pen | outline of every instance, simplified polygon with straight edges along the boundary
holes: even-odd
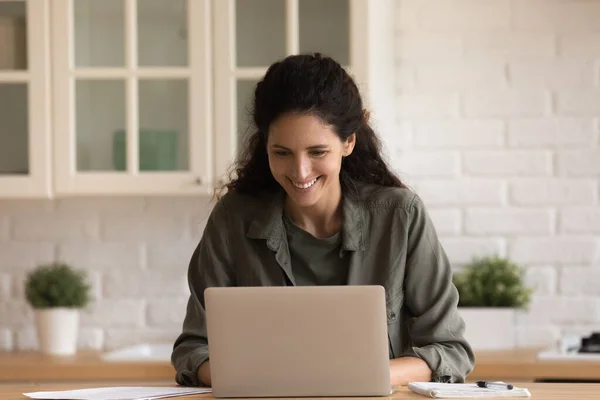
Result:
[[[513,389],[513,385],[497,382],[481,381],[477,381],[476,383],[478,387],[493,389],[500,389],[509,390]]]

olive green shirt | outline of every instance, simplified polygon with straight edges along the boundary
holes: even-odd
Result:
[[[327,238],[318,238],[297,226],[285,215],[283,218],[290,255],[293,283],[298,286],[317,285],[347,285],[348,270],[347,266],[348,257],[344,257],[341,253],[341,233],[339,232],[332,236]]]
[[[423,359],[432,371],[432,380],[442,382],[462,382],[474,366],[474,353],[463,336],[465,327],[457,309],[458,293],[452,282],[452,270],[432,223],[420,198],[408,189],[382,187],[371,185],[360,185],[356,196],[343,196],[343,223],[340,254],[348,258],[347,285],[381,285],[385,288],[389,346],[392,359],[410,355]],[[208,220],[203,236],[191,258],[188,271],[190,294],[182,332],[175,342],[171,359],[176,371],[176,380],[180,385],[198,386],[197,369],[209,356],[203,293],[208,286],[273,286],[294,285],[294,280],[287,238],[283,220],[284,192],[255,198],[234,192],[230,192],[217,202]]]

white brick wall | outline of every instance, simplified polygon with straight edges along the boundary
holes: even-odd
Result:
[[[597,113],[600,108],[600,90],[593,88],[579,88],[575,89],[567,89],[558,91],[554,93],[556,112],[559,115],[588,117]]]
[[[464,114],[470,118],[493,117],[539,117],[544,116],[550,113],[551,105],[551,96],[546,90],[519,89],[499,90],[492,89],[488,90],[479,89],[475,90],[466,90],[463,95],[464,107]]]
[[[33,325],[16,330],[16,349],[21,350],[34,350],[38,348],[38,343],[36,335],[36,331]]]
[[[554,214],[552,210],[536,209],[506,208],[502,209],[486,208],[471,208],[466,211],[465,218],[465,234],[470,235],[525,235],[530,234],[549,235],[553,233],[554,223]]]
[[[526,275],[525,277],[527,285],[535,290],[536,295],[554,295],[557,291],[557,269],[551,266],[529,266],[526,271]]]
[[[104,335],[105,333],[103,328],[94,328],[80,327],[78,338],[78,348],[82,349],[97,350],[102,350],[104,342]]]
[[[9,351],[13,350],[13,341],[12,332],[10,329],[4,328],[0,328],[0,351]]]
[[[418,193],[432,205],[438,206],[463,206],[467,205],[476,206],[487,205],[500,206],[506,202],[506,183],[499,180],[484,179],[459,178],[461,179],[422,179],[414,182],[410,180],[408,182]],[[411,172],[403,174],[408,176]]]
[[[9,232],[8,217],[4,216],[0,218],[0,240],[6,240],[9,236]]]
[[[497,237],[475,238],[471,237],[446,237],[440,236],[447,255],[454,265],[460,265],[470,261],[472,257],[476,257],[493,254],[504,256],[506,255],[506,242],[504,239]]]
[[[137,345],[141,343],[157,344],[172,343],[174,342],[181,330],[181,324],[169,325],[163,328],[122,328],[110,328],[106,330],[104,341],[104,348],[108,350],[116,349],[127,346]]]
[[[495,148],[502,147],[504,143],[504,122],[500,120],[466,120],[433,120],[419,121],[414,123],[414,146],[420,148],[454,148],[458,149],[467,148]]]
[[[552,175],[553,170],[552,159],[552,154],[548,151],[520,150],[504,150],[467,151],[463,152],[463,169],[464,173],[472,176],[547,176]]]
[[[566,179],[557,177],[552,179],[518,179],[510,180],[510,199],[515,205],[530,206],[550,205],[561,206],[589,206],[597,204],[598,196],[598,183],[596,178]]]
[[[516,119],[508,121],[508,146],[518,148],[554,148],[558,149],[571,148],[579,149],[576,151],[594,146],[597,142],[597,136],[596,119],[591,117],[583,118],[553,117],[549,117],[542,119]]]
[[[584,33],[589,32],[593,32],[597,30],[597,18],[600,13],[600,3],[594,1],[580,0],[533,0],[519,1],[521,0],[512,2],[513,12],[513,25],[515,30],[519,31],[528,30],[548,32],[554,32],[560,34],[578,32]]]
[[[460,235],[462,227],[462,213],[460,209],[451,209],[435,208],[428,211],[439,236],[449,236]]]
[[[578,267],[574,267],[570,268],[563,268],[560,274],[560,284],[559,289],[561,294],[575,296],[579,295],[590,296],[600,296],[600,268]]]
[[[63,241],[57,247],[57,257],[59,260],[91,270],[103,270],[114,269],[121,270],[125,267],[130,268],[140,268],[142,263],[143,255],[143,244],[135,241],[112,242],[102,241]]]
[[[550,32],[512,31],[500,31],[489,29],[491,30],[480,30],[475,34],[462,35],[462,47],[464,50],[464,56],[466,59],[493,60],[499,63],[506,60],[539,60],[550,59],[555,56],[555,38],[554,34]],[[457,32],[456,37],[462,34]]]
[[[600,1],[525,0],[396,0],[395,46],[397,131],[382,133],[392,165],[426,203],[451,262],[458,268],[475,255],[504,254],[527,266],[527,282],[537,289],[529,311],[520,311],[516,339],[519,346],[539,346],[554,341],[565,331],[578,330],[584,333],[600,325],[600,99]],[[123,345],[174,340],[181,326],[188,292],[185,273],[189,259],[205,224],[210,207],[208,198],[132,197],[75,198],[52,201],[34,200],[0,200],[0,349],[28,349],[37,346],[32,313],[25,302],[22,287],[26,271],[38,264],[62,259],[89,271],[96,301],[84,312],[79,346],[83,348],[112,349]]]
[[[600,149],[596,150],[571,150],[558,153],[558,173],[565,176],[572,176],[576,177],[583,176],[600,176]]]
[[[594,60],[598,53],[600,55],[600,33],[582,32],[584,33],[568,33],[568,32],[560,35],[558,39],[558,52],[560,56],[567,58],[574,58],[588,60]]]
[[[147,325],[151,327],[162,327],[166,326],[171,327],[179,327],[181,324],[184,318],[187,305],[187,298],[179,300],[165,299],[167,300],[158,299],[150,301],[147,308]]]
[[[129,269],[126,271],[112,271],[106,274],[103,283],[103,295],[108,298],[114,299],[119,298],[140,298],[147,297],[151,298],[168,296],[177,297],[186,294],[187,286],[187,275],[183,273],[174,274],[170,271],[151,271],[133,270]]]
[[[596,64],[592,61],[587,61],[567,59],[563,60],[554,60],[550,62],[547,60],[525,61],[516,61],[509,64],[508,73],[511,84],[515,87],[525,88],[552,89],[572,88],[574,87],[583,89],[594,85],[597,73]]]
[[[600,208],[596,207],[591,207],[587,208],[564,208],[561,212],[560,226],[561,232],[568,233],[577,233],[600,234]]]
[[[584,334],[600,326],[600,155],[600,2],[580,0],[488,0],[397,0],[395,36],[397,70],[403,81],[397,82],[397,124],[411,127],[411,140],[396,148],[391,160],[405,181],[418,192],[428,206],[449,257],[458,268],[473,256],[495,253],[508,256],[526,267],[526,280],[536,291],[530,309],[520,313],[516,335],[517,346],[542,346],[558,339],[562,333],[577,329]]]
[[[64,261],[86,271],[93,290],[93,302],[81,314],[79,349],[113,349],[123,345],[138,344],[144,340],[157,343],[174,340],[182,324],[189,292],[186,280],[187,265],[205,224],[211,206],[209,197],[165,198],[109,198],[78,198],[49,201],[0,201],[0,350],[37,349],[37,343],[32,310],[26,302],[23,288],[26,272],[37,265],[57,260]]]
[[[144,317],[146,306],[145,301],[139,296],[138,299],[120,299],[116,300],[110,299],[98,299],[94,301],[88,309],[81,313],[81,325],[87,327],[143,327],[145,323]]]
[[[12,282],[12,276],[9,274],[4,273],[0,273],[0,301],[6,301],[10,299],[11,298]]]

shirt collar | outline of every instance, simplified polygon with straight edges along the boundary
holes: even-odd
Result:
[[[286,235],[282,218],[285,197],[285,193],[282,189],[265,202],[265,206],[261,208],[254,217],[250,225],[246,234],[248,238],[255,239],[266,239],[268,247],[275,251],[279,248],[281,241],[285,239]],[[342,233],[342,250],[348,250],[352,251],[365,250],[365,229],[360,201],[349,196],[344,196],[342,200],[343,202],[343,215],[344,219]]]

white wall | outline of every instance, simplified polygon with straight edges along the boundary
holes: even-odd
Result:
[[[181,328],[188,292],[186,278],[188,262],[203,230],[210,207],[209,198],[155,197],[148,199],[138,197],[114,198],[47,200],[0,200],[0,349],[33,349],[36,345],[32,311],[24,300],[23,285],[26,272],[41,263],[62,260],[87,271],[92,284],[95,301],[82,317],[81,348],[110,349],[142,341],[161,342],[174,340]]]
[[[530,312],[520,314],[517,342],[521,346],[549,343],[566,331],[586,333],[592,329],[600,330],[600,216],[599,193],[600,163],[599,125],[600,109],[600,1],[572,0],[428,0],[400,0],[396,10],[397,116],[399,132],[385,140],[391,145],[394,164],[408,183],[416,189],[428,206],[450,259],[458,266],[473,257],[494,252],[526,265],[529,283],[537,287]]]
[[[522,346],[550,344],[562,331],[600,329],[600,148],[599,143],[600,79],[600,1],[456,0],[396,1],[397,105],[398,131],[384,138],[395,166],[426,201],[452,262],[458,266],[474,255],[496,252],[528,265],[528,280],[538,288],[530,312],[519,315],[518,344]],[[98,299],[83,318],[82,348],[112,348],[141,341],[171,341],[179,332],[187,298],[186,267],[208,213],[207,198],[118,198],[47,201],[0,201],[0,349],[35,347],[32,315],[23,298],[22,284],[25,271],[39,263],[60,259],[89,270]]]

